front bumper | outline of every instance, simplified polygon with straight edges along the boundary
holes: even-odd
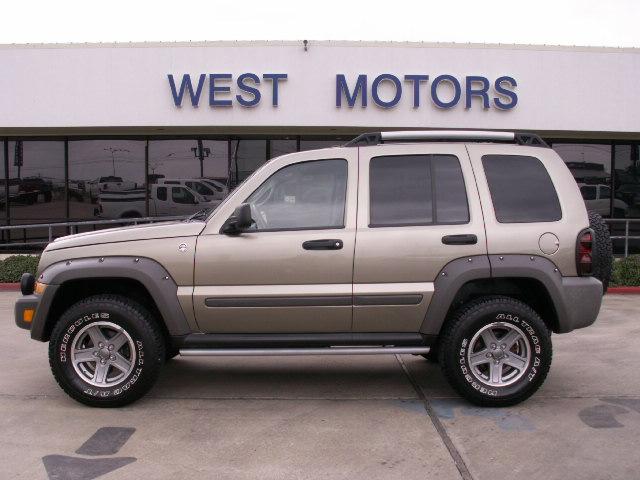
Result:
[[[15,322],[18,327],[27,330],[31,330],[33,323],[35,320],[39,305],[40,304],[41,296],[34,294],[29,295],[25,295],[18,299],[15,304]],[[31,316],[31,321],[25,321],[24,311],[30,309],[34,310],[36,313]]]

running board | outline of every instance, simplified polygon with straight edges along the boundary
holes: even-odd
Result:
[[[311,355],[366,355],[389,354],[418,354],[422,355],[426,354],[430,351],[430,347],[420,346],[418,347],[335,347],[313,348],[255,348],[243,349],[239,348],[231,349],[181,349],[179,352],[181,356],[288,356]]]

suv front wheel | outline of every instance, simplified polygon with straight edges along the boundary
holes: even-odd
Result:
[[[144,395],[153,385],[164,362],[164,343],[162,334],[148,311],[137,303],[125,297],[116,295],[97,295],[85,299],[71,306],[61,317],[55,326],[51,335],[49,347],[50,365],[55,378],[64,391],[77,401],[94,407],[115,407],[129,404]]]
[[[526,304],[508,297],[487,297],[475,300],[462,307],[445,326],[439,346],[439,361],[445,375],[455,390],[468,400],[478,405],[492,407],[511,406],[530,397],[543,383],[550,367],[552,355],[550,332],[541,318]]]

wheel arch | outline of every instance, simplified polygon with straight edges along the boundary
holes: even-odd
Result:
[[[167,271],[157,262],[148,258],[132,257],[103,257],[79,259],[56,263],[48,267],[42,272],[39,281],[48,285],[34,319],[31,331],[32,338],[43,341],[48,341],[54,325],[64,310],[81,299],[96,294],[107,293],[123,295],[139,303],[149,310],[158,321],[163,332],[168,337],[185,335],[192,332],[177,296],[177,286]]]
[[[444,323],[458,307],[469,301],[482,296],[508,296],[525,302],[541,316],[549,329],[555,332],[570,331],[562,325],[566,313],[562,301],[562,275],[552,262],[546,258],[534,256],[515,255],[467,257],[453,260],[440,271],[434,283],[434,293],[420,330],[422,334],[438,335]]]

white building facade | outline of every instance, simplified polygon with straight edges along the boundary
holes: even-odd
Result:
[[[640,218],[640,188],[639,153],[640,131],[638,81],[640,74],[640,49],[529,46],[301,41],[297,42],[243,42],[0,46],[0,64],[4,66],[0,81],[0,177],[4,178],[0,214],[4,225],[90,220],[100,217],[99,193],[102,187],[147,189],[150,184],[163,180],[209,178],[233,186],[266,160],[284,153],[342,143],[362,132],[396,129],[479,129],[535,132],[544,138],[565,159],[581,187],[588,206],[610,217]]]

